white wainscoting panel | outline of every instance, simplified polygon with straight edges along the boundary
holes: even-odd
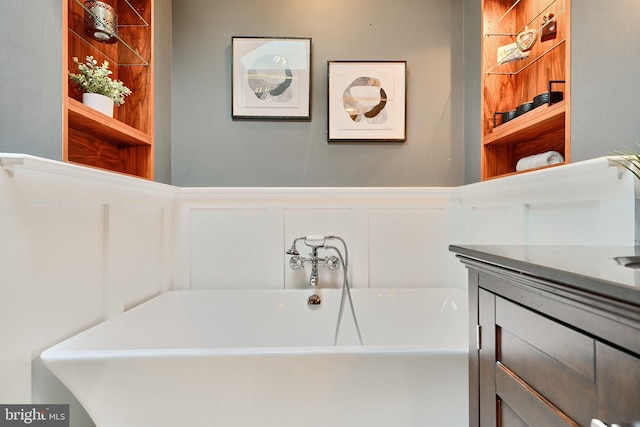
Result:
[[[599,200],[585,200],[562,203],[534,203],[525,205],[526,219],[525,238],[528,243],[534,245],[587,245],[593,241],[594,235],[599,230],[593,230],[593,224],[598,224],[601,213],[601,204]]]
[[[279,285],[269,283],[270,273],[280,263],[276,261],[272,243],[273,239],[270,232],[269,210],[262,208],[246,208],[210,209],[202,208],[190,210],[190,268],[191,289],[235,289],[270,288]]]
[[[516,206],[511,206],[499,203],[490,205],[480,204],[476,204],[464,207],[469,220],[465,228],[466,233],[464,236],[467,241],[474,242],[493,242],[493,244],[511,244],[521,241],[521,235],[517,232],[522,229],[522,211]]]
[[[105,232],[106,208],[103,204],[36,201],[31,204],[32,298],[34,329],[32,345],[33,358],[37,357],[45,349],[91,325],[96,324],[104,319],[104,311],[103,299],[105,288],[106,237]]]
[[[369,188],[233,189],[200,188],[180,190],[176,205],[174,287],[185,289],[259,288],[304,288],[309,286],[310,265],[297,271],[289,267],[290,256],[285,254],[295,238],[310,235],[334,235],[345,239],[348,249],[348,277],[351,287],[389,286],[393,287],[418,286],[422,283],[444,286],[445,275],[437,265],[448,258],[447,237],[450,227],[447,214],[448,201],[455,193],[455,189],[437,188],[417,188],[387,189]],[[320,287],[341,287],[343,278],[342,270],[331,271],[321,265],[319,271]],[[404,257],[384,252],[390,235],[395,244],[403,243],[417,249],[407,256],[414,262],[404,262]],[[308,256],[310,249],[300,241],[297,246],[301,256]],[[388,262],[377,263],[372,270],[371,257],[386,258]],[[333,251],[320,250],[319,256],[332,255]],[[401,260],[404,277],[397,277]],[[433,271],[425,277],[425,264]],[[338,241],[326,242],[342,249]],[[372,231],[376,233],[376,241],[372,241]],[[422,237],[415,239],[417,229]]]
[[[71,427],[90,426],[91,420],[70,393],[43,365],[39,358],[41,351],[171,287],[172,245],[174,187],[73,165],[23,155],[0,154],[0,232],[3,240],[0,249],[2,276],[0,283],[0,379],[0,401],[7,403],[70,403],[73,415]]]
[[[445,277],[443,265],[447,256],[447,236],[446,232],[448,225],[447,210],[443,208],[436,209],[371,209],[370,214],[370,223],[369,265],[370,275],[369,285],[373,288],[395,288],[440,287],[444,286]]]
[[[164,278],[170,271],[166,265],[165,247],[169,238],[165,229],[166,215],[166,208],[161,206],[123,205],[110,208],[110,242],[109,251],[110,263],[112,267],[110,281],[116,294],[115,301],[123,297],[124,307],[120,307],[120,311],[130,308],[169,289]]]
[[[31,277],[31,262],[29,234],[28,202],[18,197],[14,182],[6,170],[0,168],[0,329],[0,401],[9,404],[25,403],[31,401],[31,356],[32,326],[31,289],[29,285]]]
[[[452,243],[469,244],[520,244],[633,245],[635,241],[635,181],[632,175],[615,166],[606,157],[587,161],[459,187],[459,197],[451,206],[458,212],[454,215],[459,226],[452,234]]]

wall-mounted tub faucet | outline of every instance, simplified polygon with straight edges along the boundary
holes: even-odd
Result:
[[[292,269],[299,269],[303,268],[305,263],[311,263],[312,270],[309,281],[311,287],[318,287],[318,266],[321,261],[326,267],[334,271],[342,266],[343,270],[343,278],[342,293],[334,337],[334,345],[337,344],[345,303],[348,300],[360,344],[362,345],[363,343],[351,295],[347,272],[348,266],[348,251],[346,243],[341,237],[335,236],[310,235],[301,237],[295,238],[290,248],[284,252],[291,256],[289,263]],[[300,256],[297,246],[298,241],[303,241],[311,250],[309,257]],[[320,296],[316,293],[308,298],[307,304],[311,307],[317,306],[321,304]],[[335,251],[338,256],[329,255],[323,258],[318,255],[318,249]],[[344,251],[344,256],[339,248],[326,242],[332,240],[340,242]]]
[[[326,240],[333,238],[333,236],[310,235],[294,239],[293,243],[286,253],[291,256],[289,263],[292,269],[298,269],[303,268],[305,263],[311,263],[311,272],[309,280],[309,286],[316,287],[319,285],[319,275],[318,266],[322,263],[326,267],[332,270],[338,269],[340,265],[338,257],[332,255],[324,257],[320,257],[318,253],[318,249],[330,249],[326,244]],[[311,250],[308,257],[301,256],[296,245],[301,239]]]

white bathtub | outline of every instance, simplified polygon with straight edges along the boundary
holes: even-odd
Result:
[[[464,426],[468,425],[467,356],[467,297],[465,292],[453,289],[351,290],[365,346],[357,346],[357,335],[347,306],[337,346],[332,346],[341,290],[321,290],[322,304],[316,309],[310,309],[306,302],[311,290],[261,291],[183,291],[164,294],[46,350],[41,356],[45,364],[76,395],[98,427],[190,426],[241,427],[385,427]]]

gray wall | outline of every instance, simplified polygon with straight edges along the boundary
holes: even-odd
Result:
[[[231,1],[181,0],[173,2],[172,136],[172,183],[182,186],[450,186],[463,183],[463,145],[462,0],[444,2],[440,0],[354,0],[350,2],[331,0],[316,1],[280,0],[265,2],[254,0],[237,0]],[[303,123],[232,121],[230,112],[231,68],[231,36],[296,36],[312,38],[313,70],[312,121]],[[406,60],[408,65],[408,93],[407,142],[400,144],[327,144],[327,60]]]
[[[154,0],[154,57],[155,61],[154,74],[154,181],[166,183],[171,183],[171,63],[171,40],[172,36],[171,7],[172,0]]]
[[[573,0],[572,5],[571,121],[571,156],[573,162],[610,154],[614,150],[627,149],[640,150],[636,145],[640,138],[640,0],[628,0],[604,1],[598,0]]]
[[[25,153],[58,160],[62,158],[62,45],[61,41],[62,27],[62,2],[58,0],[32,0],[26,1],[0,0],[0,15],[3,19],[0,28],[0,51],[3,57],[3,63],[0,67],[0,152]]]

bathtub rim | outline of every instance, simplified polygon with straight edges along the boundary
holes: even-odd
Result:
[[[453,355],[463,353],[468,354],[468,348],[464,346],[457,348],[435,348],[427,344],[403,345],[346,345],[324,346],[244,346],[222,347],[185,347],[181,348],[161,347],[134,349],[119,349],[85,350],[81,349],[65,350],[67,346],[89,334],[93,333],[104,324],[115,318],[136,310],[160,298],[180,298],[182,294],[207,293],[235,293],[239,294],[248,293],[276,294],[285,293],[307,294],[311,292],[321,292],[342,293],[342,288],[306,288],[286,289],[232,289],[210,290],[171,290],[157,295],[119,314],[94,325],[51,346],[41,352],[40,357],[45,363],[64,360],[86,360],[140,358],[194,357],[276,355],[335,355],[360,353],[383,354],[412,353],[429,354],[433,353]],[[465,290],[451,287],[431,288],[354,288],[350,290],[355,293],[385,293],[404,292],[453,291],[461,296],[468,294]]]
[[[197,358],[222,357],[283,356],[332,356],[362,354],[388,355],[395,354],[412,355],[410,354],[452,356],[469,353],[467,348],[454,349],[429,348],[427,346],[385,345],[313,346],[249,347],[206,348],[168,348],[112,350],[69,350],[59,349],[57,345],[42,352],[40,356],[44,363],[64,361],[136,359]]]

